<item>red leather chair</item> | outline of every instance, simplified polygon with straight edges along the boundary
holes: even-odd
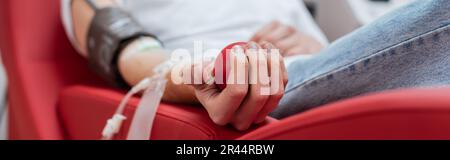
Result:
[[[99,139],[101,131],[107,119],[111,116],[125,92],[109,87],[94,74],[89,71],[86,61],[73,50],[64,34],[59,15],[59,0],[1,0],[0,5],[0,44],[4,64],[8,74],[9,88],[10,125],[9,132],[10,139]],[[222,127],[214,125],[201,107],[177,105],[173,104],[162,104],[158,111],[151,139],[206,139],[210,140],[219,139],[450,139],[450,88],[438,89],[415,89],[375,94],[343,101],[332,104],[280,121],[269,119],[267,123],[246,132],[238,132],[229,127]],[[139,98],[132,98],[126,110],[126,115],[131,118]],[[117,135],[116,139],[123,139],[130,122],[126,120],[122,132]]]
[[[446,140],[450,139],[450,87],[445,88],[427,89],[416,89],[398,90],[358,97],[351,99],[324,106],[319,109],[313,110],[263,127],[246,135],[238,139],[267,139],[278,140],[297,139],[320,140],[345,140],[349,139],[354,140]]]

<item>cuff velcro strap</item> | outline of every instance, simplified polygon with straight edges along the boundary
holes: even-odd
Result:
[[[95,15],[88,32],[87,46],[89,54],[89,62],[92,69],[103,78],[113,85],[120,87],[128,87],[127,83],[126,83],[118,70],[117,63],[118,56],[123,46],[128,42],[133,39],[144,36],[157,38],[156,37],[148,33],[128,14],[119,8],[103,8],[96,11]]]

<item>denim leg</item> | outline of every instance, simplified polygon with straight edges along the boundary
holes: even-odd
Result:
[[[285,96],[281,101],[279,107],[270,115],[276,118],[282,118],[325,104],[339,100],[364,94],[393,89],[419,87],[436,87],[450,84],[450,0],[419,0],[414,3],[397,10],[368,25],[361,28],[338,40],[312,59],[295,61],[288,69],[289,79]]]

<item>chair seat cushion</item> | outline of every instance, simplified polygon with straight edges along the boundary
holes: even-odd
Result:
[[[326,105],[322,107],[300,114],[290,117],[272,125],[265,126],[251,133],[245,135],[238,139],[279,140],[295,139],[300,140],[304,139],[313,140],[376,140],[407,139],[416,140],[431,139],[433,140],[450,139],[450,87],[442,88],[397,90],[361,96]]]
[[[112,116],[121,100],[124,96],[124,92],[108,88],[104,88],[85,86],[75,86],[64,90],[60,96],[58,107],[58,111],[61,122],[66,131],[67,139],[99,139],[101,136],[101,132],[107,120]],[[206,140],[229,139],[234,139],[250,131],[244,132],[239,132],[228,126],[217,126],[209,119],[206,111],[200,106],[191,106],[163,103],[159,107],[155,121],[151,139],[166,140]],[[129,102],[124,114],[128,118],[124,123],[120,132],[114,139],[125,139],[135,109],[139,102],[139,97],[134,97]],[[267,124],[276,120],[270,119]]]

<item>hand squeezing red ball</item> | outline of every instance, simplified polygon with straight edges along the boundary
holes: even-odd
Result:
[[[204,84],[194,85],[195,93],[196,97],[207,111],[210,117],[216,124],[223,125],[230,124],[239,130],[246,130],[253,124],[258,124],[264,122],[266,116],[276,108],[280,100],[284,94],[284,89],[287,82],[287,72],[282,58],[273,59],[268,56],[271,49],[274,49],[274,46],[270,44],[264,44],[260,45],[253,42],[238,42],[225,47],[220,54],[214,65],[213,75],[222,75],[220,76],[214,76],[217,84],[208,83]],[[231,82],[227,84],[227,78],[230,74],[234,74],[229,70],[241,66],[245,66],[244,72],[246,83],[235,83]],[[268,72],[271,70],[277,70],[280,74],[276,76],[271,74],[268,85],[258,80],[254,83],[250,83],[249,79],[256,77],[263,72]],[[234,50],[237,45],[241,48],[246,57],[244,58],[237,58],[238,54],[234,54]],[[269,87],[271,95],[261,94],[261,89]],[[204,82],[209,82],[209,78],[205,78]],[[231,60],[235,61],[235,64],[231,64]],[[210,72],[206,68],[205,73]],[[224,72],[217,72],[218,69]],[[276,85],[280,87],[271,87]],[[267,75],[269,73],[263,73]],[[218,84],[218,82],[224,82]]]

